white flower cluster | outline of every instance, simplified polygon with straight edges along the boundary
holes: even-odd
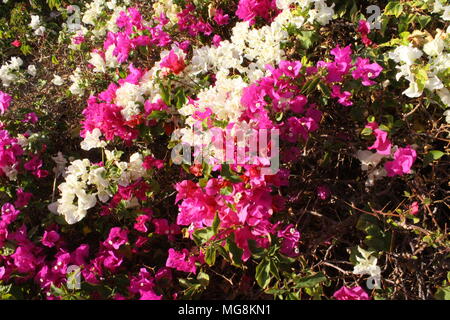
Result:
[[[116,24],[116,21],[119,16],[121,11],[126,11],[126,7],[130,5],[130,0],[126,0],[120,1],[125,6],[118,5],[118,0],[111,0],[106,2],[105,0],[95,0],[86,6],[87,10],[83,13],[82,21],[84,24],[93,26],[95,27],[91,30],[94,37],[98,38],[104,36],[107,31],[116,32],[119,30]],[[98,21],[103,11],[104,13],[106,8],[113,12],[108,14],[108,21],[105,23]]]
[[[215,85],[199,92],[197,96],[197,103],[200,107],[196,107],[191,104],[187,104],[180,109],[179,113],[187,117],[186,123],[191,126],[197,121],[191,117],[196,111],[203,112],[206,106],[214,113],[218,120],[223,120],[231,122],[236,122],[241,115],[243,108],[240,103],[242,91],[247,85],[242,78],[238,76],[231,78],[218,74]]]
[[[65,182],[59,185],[58,189],[61,193],[61,196],[56,203],[51,204],[49,208],[52,211],[56,210],[58,214],[63,215],[68,224],[73,224],[83,219],[86,215],[88,210],[96,205],[96,198],[95,194],[91,194],[86,191],[90,178],[90,171],[91,163],[87,158],[82,160],[76,160],[71,163],[66,172]]]
[[[62,77],[58,75],[55,74],[52,80],[52,83],[57,86],[60,86],[64,84],[64,81]]]
[[[450,5],[446,5],[444,6],[440,0],[435,0],[434,2],[433,13],[442,13],[442,14],[441,18],[445,21],[450,21]],[[448,33],[450,29],[450,25],[447,30],[447,34]]]
[[[160,17],[162,13],[163,14],[168,18],[171,24],[175,24],[178,22],[178,18],[177,13],[181,12],[181,8],[177,5],[175,4],[173,0],[159,0],[154,2],[153,6],[154,12],[154,16],[156,17]]]
[[[87,215],[87,211],[92,208],[97,204],[97,200],[103,203],[107,202],[112,196],[110,186],[114,184],[118,184],[122,186],[127,186],[131,183],[145,176],[147,172],[143,166],[143,156],[139,153],[134,153],[130,158],[129,162],[119,161],[117,153],[111,151],[105,150],[107,161],[111,161],[117,169],[111,171],[109,167],[94,165],[87,159],[72,161],[65,173],[65,181],[58,186],[60,193],[60,198],[55,202],[49,205],[49,210],[60,215],[63,215],[67,223],[72,224],[80,221]],[[57,163],[56,172],[60,172],[61,167],[65,165],[65,160],[61,153],[52,159]],[[137,203],[136,199],[131,199],[130,204]]]
[[[13,83],[19,79],[18,74],[20,68],[23,64],[22,58],[18,57],[11,57],[9,64],[8,62],[1,66],[0,69],[0,79],[5,87],[8,87]]]
[[[302,27],[305,22],[312,23],[317,20],[320,24],[328,24],[334,14],[333,5],[329,7],[324,0],[309,0],[301,1],[279,0],[277,5],[282,11],[274,20],[271,24],[258,29],[250,27],[249,22],[239,22],[233,27],[230,41],[226,40],[222,41],[219,47],[202,47],[195,49],[191,63],[187,68],[189,73],[196,74],[212,71],[219,73],[228,74],[230,69],[235,69],[248,77],[251,82],[255,81],[264,76],[266,71],[264,67],[268,64],[274,65],[279,63],[284,58],[285,53],[280,44],[288,40],[288,34],[285,28],[290,24],[298,28]],[[291,4],[296,4],[303,10],[308,11],[308,17],[304,17],[296,13],[296,8],[291,8]],[[242,66],[244,59],[251,62],[246,67]],[[315,8],[310,9],[313,3]]]
[[[375,181],[381,179],[387,175],[386,169],[377,167],[382,160],[385,156],[380,154],[376,152],[373,152],[369,150],[357,150],[356,156],[361,163],[361,169],[364,171],[368,171],[368,178],[365,184],[367,186],[373,186]]]
[[[88,62],[94,66],[93,72],[105,73],[107,70],[107,68],[112,69],[116,69],[119,65],[119,63],[116,57],[112,54],[115,49],[115,45],[110,45],[112,46],[109,46],[105,53],[105,57],[103,58],[100,54],[96,52],[90,52],[91,58]]]
[[[334,4],[329,7],[324,0],[306,0],[300,1],[278,0],[277,5],[281,12],[270,25],[264,26],[258,29],[250,27],[249,22],[239,22],[233,28],[230,40],[222,41],[218,47],[212,47],[206,46],[194,49],[192,59],[185,71],[189,78],[212,71],[217,75],[215,85],[201,91],[197,96],[197,106],[188,103],[179,110],[180,114],[186,117],[187,128],[176,131],[174,136],[182,136],[182,141],[189,144],[193,139],[191,128],[196,121],[192,116],[196,111],[203,112],[207,106],[219,120],[233,122],[237,121],[241,115],[243,109],[240,103],[243,88],[248,85],[241,76],[229,77],[230,70],[235,69],[247,77],[248,81],[253,82],[267,75],[266,64],[277,65],[285,56],[285,52],[281,47],[281,43],[288,41],[288,33],[286,29],[287,25],[293,25],[297,28],[303,27],[306,18],[296,13],[297,7],[303,10],[310,9],[307,18],[308,24],[317,21],[321,24],[326,24],[331,20],[334,13]],[[314,4],[314,8],[310,8]]]
[[[353,274],[361,275],[365,275],[366,274],[378,279],[380,279],[381,275],[381,270],[379,266],[377,266],[377,261],[378,259],[376,257],[372,256],[372,252],[368,251],[365,250],[358,246],[358,250],[362,257],[356,256],[356,259],[358,263],[354,266]]]
[[[86,24],[88,24],[94,26],[96,25],[96,20],[101,13],[102,13],[105,2],[104,0],[95,0],[90,3],[86,4],[87,9],[84,13],[82,18],[82,22]]]
[[[87,132],[85,137],[81,144],[80,144],[82,149],[88,151],[95,148],[103,148],[107,145],[106,141],[100,140],[100,138],[102,134],[99,128],[94,128],[91,132]]]
[[[41,21],[39,16],[35,15],[31,15],[31,21],[29,25],[34,31],[34,34],[38,36],[43,36],[46,30],[46,28],[45,27],[41,25]]]
[[[70,77],[71,82],[72,80],[72,84],[69,88],[69,91],[74,95],[81,96],[83,95],[85,91],[84,86],[84,81],[82,77],[81,71],[79,67],[77,67],[77,68]]]
[[[450,92],[439,77],[440,73],[444,72],[450,68],[450,53],[448,52],[449,44],[449,39],[448,34],[436,29],[436,35],[423,46],[422,50],[410,44],[408,46],[402,45],[389,53],[389,58],[400,64],[396,67],[399,71],[396,75],[396,81],[403,77],[409,81],[409,87],[402,93],[411,98],[422,96],[424,88],[437,94],[444,105],[450,105]],[[423,87],[419,86],[417,72],[426,72],[426,77],[425,82]],[[425,52],[427,59],[425,67],[422,66],[419,59],[423,57]]]

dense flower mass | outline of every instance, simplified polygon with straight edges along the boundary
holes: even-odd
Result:
[[[421,1],[420,11],[414,2],[390,1],[376,22],[365,16],[367,8],[325,0],[144,1],[131,0],[49,1],[31,6],[20,0],[2,4],[14,19],[0,12],[0,31],[0,50],[0,299],[17,297],[52,299],[130,299],[153,300],[222,297],[246,298],[362,300],[396,298],[407,290],[397,287],[399,274],[389,275],[389,271],[407,274],[401,266],[388,264],[413,255],[423,269],[422,251],[449,247],[442,225],[447,221],[435,213],[446,204],[442,182],[431,184],[447,172],[441,159],[447,155],[449,131],[450,79],[449,27],[450,7],[446,0]],[[407,284],[418,282],[419,297],[449,289],[441,273],[425,279],[408,279]],[[440,287],[422,289],[426,283]],[[440,250],[433,259],[444,256]]]

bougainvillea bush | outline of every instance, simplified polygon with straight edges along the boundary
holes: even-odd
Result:
[[[0,291],[1,299],[283,299],[360,299],[450,299],[448,152],[450,137],[450,2],[443,0],[401,1],[261,0],[171,0],[161,1],[123,0],[4,0],[0,2]]]

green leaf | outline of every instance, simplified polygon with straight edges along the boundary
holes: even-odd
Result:
[[[32,51],[31,47],[28,45],[23,44],[20,48],[20,49],[22,53],[22,54],[27,55],[31,53]]]
[[[226,241],[225,248],[228,253],[228,258],[230,258],[233,265],[237,266],[238,267],[242,267],[243,262],[242,260],[243,250],[237,246],[234,240],[234,234],[231,234],[227,239]]]
[[[398,18],[402,13],[403,11],[403,5],[398,1],[390,1],[386,6],[384,12],[385,15],[392,15]]]
[[[256,268],[256,271],[255,278],[259,286],[264,289],[267,288],[271,280],[270,271],[270,262],[265,259],[264,260],[260,262]]]
[[[440,300],[450,300],[450,286],[445,286],[447,287],[443,287],[439,288],[435,294],[435,299]]]
[[[237,183],[242,181],[242,179],[237,175],[233,173],[232,172],[230,168],[229,164],[222,164],[221,169],[221,176],[226,179],[234,183]]]
[[[422,29],[424,28],[431,22],[432,18],[431,16],[425,15],[421,15],[417,17],[417,21],[418,21]]]
[[[209,266],[213,266],[215,264],[217,252],[216,247],[212,246],[210,246],[206,249],[205,256],[205,261]]]
[[[58,9],[60,7],[61,3],[61,1],[59,0],[47,0],[48,5],[50,8],[51,9]]]
[[[429,153],[431,156],[433,160],[437,160],[441,158],[444,154],[444,152],[437,150],[431,150]]]
[[[208,274],[206,273],[201,271],[197,276],[197,279],[204,288],[206,288],[209,284],[210,278]]]
[[[248,245],[249,249],[251,252],[253,257],[257,259],[259,259],[263,257],[266,251],[266,250],[258,246],[257,242],[256,241],[252,239],[248,239]]]
[[[372,131],[373,132],[371,128],[365,127],[367,128],[365,128],[361,131],[361,135],[365,136],[369,136],[372,135]]]
[[[153,110],[149,116],[148,117],[148,118],[153,120],[154,119],[162,119],[166,117],[167,115],[167,113],[163,111],[157,110]]]
[[[416,80],[418,87],[419,92],[425,88],[425,85],[428,80],[428,74],[426,69],[422,68],[420,69],[418,69],[415,73]]]
[[[222,187],[220,190],[220,194],[223,195],[228,195],[232,194],[233,190],[233,188],[230,184],[229,186]]]
[[[271,273],[276,279],[281,280],[280,275],[278,270],[278,266],[275,262],[274,260],[270,260],[269,264]]]
[[[295,288],[310,288],[315,286],[327,280],[326,276],[321,272],[319,272],[319,273],[296,280],[295,281]]]
[[[208,227],[208,228],[199,229],[193,232],[193,238],[197,245],[201,245],[205,243],[210,240],[213,235],[214,237],[214,233],[212,229],[213,228]]]
[[[425,155],[424,160],[424,166],[426,166],[433,162],[434,161],[440,159],[445,153],[441,151],[437,150],[431,150]]]
[[[218,213],[216,213],[213,221],[212,226],[213,233],[215,236],[218,232],[219,227],[220,223],[220,219]]]
[[[304,49],[308,49],[314,45],[314,44],[319,38],[315,31],[300,31],[297,37],[300,41],[299,42],[300,46]]]

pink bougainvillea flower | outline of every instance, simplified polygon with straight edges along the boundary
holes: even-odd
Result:
[[[29,202],[32,196],[32,193],[26,192],[24,192],[22,188],[18,188],[20,189],[17,189],[16,194],[17,198],[14,204],[15,207],[20,208],[25,207]]]
[[[20,41],[16,39],[16,41],[15,39],[12,43],[11,41],[11,45],[17,48],[21,46],[21,42]]]
[[[41,242],[44,246],[51,248],[55,246],[56,243],[60,240],[60,236],[59,233],[53,230],[49,231],[45,231],[42,239]]]
[[[16,209],[13,205],[9,203],[5,203],[1,208],[1,215],[0,217],[2,222],[3,222],[8,225],[15,221],[17,217],[20,213],[20,211]]]
[[[6,268],[2,266],[1,268],[0,266],[0,280],[3,280],[3,278],[6,273]]]
[[[352,95],[351,92],[347,91],[341,92],[341,87],[338,85],[333,85],[332,88],[331,97],[334,98],[338,98],[338,102],[342,105],[346,106],[350,106],[354,104],[353,103],[350,99]]]
[[[385,168],[389,177],[407,174],[411,172],[411,168],[414,163],[416,159],[417,155],[416,151],[409,146],[403,148],[399,148],[394,154],[394,160],[385,163]]]
[[[140,216],[136,217],[136,221],[134,225],[134,229],[140,232],[144,233],[148,231],[148,229],[146,225],[147,222],[150,221],[151,217],[147,215],[138,215]]]
[[[302,95],[298,95],[289,102],[289,106],[292,111],[298,113],[303,113],[305,110],[305,108],[304,108],[308,102],[307,98],[306,97]]]
[[[17,268],[18,271],[22,273],[26,273],[34,271],[38,262],[36,258],[33,254],[33,248],[30,246],[19,246],[16,250],[11,256],[13,258],[14,264]]]
[[[327,185],[320,185],[322,186],[318,186],[316,192],[317,192],[317,196],[322,200],[325,200],[329,198],[331,194],[331,192]]]
[[[38,118],[36,114],[33,112],[29,113],[27,113],[22,121],[22,122],[26,123],[30,123],[34,124],[38,122]]]
[[[174,268],[179,271],[187,272],[196,273],[196,266],[195,264],[196,258],[190,255],[188,250],[184,249],[181,251],[177,251],[172,248],[170,248],[168,252],[168,257],[166,263],[166,267]]]
[[[185,69],[186,65],[183,58],[178,56],[174,51],[175,50],[171,50],[167,56],[163,58],[160,64],[161,69],[162,68],[166,68],[168,69],[176,75],[180,73]]]
[[[123,261],[123,257],[116,251],[112,250],[108,250],[105,258],[103,261],[103,263],[104,267],[111,271],[116,271],[117,268],[119,268]]]
[[[417,201],[412,202],[409,208],[409,211],[411,215],[416,215],[419,211],[419,205]]]
[[[343,287],[336,291],[333,295],[334,298],[338,300],[370,300],[370,298],[366,292],[365,293],[364,289],[359,286],[358,287],[350,288],[343,286]]]
[[[6,93],[2,91],[0,91],[0,114],[4,114],[10,105],[12,98],[11,96]]]
[[[226,25],[229,23],[229,15],[227,14],[224,15],[224,13],[222,9],[217,9],[214,16],[214,20],[219,26]]]
[[[77,35],[73,37],[72,38],[72,43],[76,45],[78,45],[84,42],[85,41],[85,37],[82,35]]]
[[[302,68],[302,65],[300,61],[286,61],[284,60],[279,62],[279,69],[287,76],[291,78],[296,78],[299,74]]]
[[[360,20],[359,22],[357,31],[361,34],[361,38],[365,46],[369,46],[373,43],[372,42],[368,37],[369,32],[370,34],[370,25],[367,21],[363,20]]]
[[[276,5],[275,1],[267,0],[240,0],[238,6],[236,13],[237,17],[244,21],[248,21],[251,26],[256,22],[256,17],[260,17],[265,20],[269,21],[271,15],[271,11],[276,10]]]
[[[108,238],[104,241],[105,248],[109,248],[117,250],[123,245],[127,243],[128,239],[128,232],[126,229],[122,229],[119,227],[114,227],[110,229],[110,230]]]
[[[144,159],[143,163],[143,167],[148,170],[152,169],[153,168],[160,169],[164,167],[164,161],[162,160],[157,159],[151,156],[146,156]]]
[[[388,134],[387,132],[380,129],[376,129],[372,132],[376,135],[376,140],[372,146],[368,148],[369,150],[376,149],[379,154],[388,155],[390,155],[391,151],[391,143],[389,139],[388,138]]]
[[[356,69],[352,73],[353,79],[361,79],[364,86],[370,86],[376,84],[376,82],[371,80],[378,77],[383,69],[379,64],[375,63],[370,63],[369,59],[358,57],[356,61]]]
[[[330,54],[334,56],[334,61],[330,62],[319,61],[317,64],[317,68],[326,68],[328,72],[326,79],[327,82],[342,82],[343,78],[350,70],[353,67],[352,62],[352,50],[350,45],[343,48],[338,46],[331,50]],[[316,72],[313,68],[306,72]]]
[[[162,299],[162,295],[157,295],[153,290],[143,291],[141,289],[140,295],[141,293],[141,298],[140,296],[139,300],[160,300]]]
[[[294,228],[294,225],[290,224],[283,229],[284,230],[279,230],[277,234],[278,237],[283,239],[280,250],[281,253],[287,256],[291,257],[295,257],[299,255],[298,243],[300,239],[300,232]]]
[[[72,256],[73,262],[77,265],[85,265],[86,263],[86,258],[88,257],[89,253],[89,245],[87,244],[82,244],[73,252]]]
[[[213,36],[212,42],[215,47],[219,47],[222,40],[223,39],[219,36],[221,35],[217,35],[217,34]]]

